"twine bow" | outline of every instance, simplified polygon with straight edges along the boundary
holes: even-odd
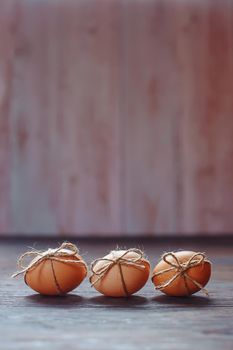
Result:
[[[170,271],[176,270],[177,271],[175,275],[170,279],[164,283],[155,287],[158,290],[162,290],[169,286],[179,277],[183,277],[186,289],[189,295],[191,292],[188,285],[187,280],[189,280],[202,291],[205,295],[209,296],[209,294],[207,290],[198,282],[196,280],[189,276],[187,272],[190,268],[195,267],[202,265],[206,262],[210,263],[206,258],[205,254],[199,252],[192,255],[187,262],[185,262],[181,263],[173,252],[168,252],[170,253],[166,253],[162,256],[162,260],[163,260],[172,267],[170,267],[161,271],[154,273],[152,277],[152,281],[155,276],[158,276]],[[173,262],[168,260],[168,256],[173,258]]]
[[[63,242],[58,248],[54,249],[48,249],[48,250],[44,252],[42,251],[34,250],[26,252],[19,257],[17,264],[18,266],[21,270],[12,275],[13,278],[17,276],[25,273],[35,268],[43,261],[47,259],[51,261],[58,261],[64,263],[68,263],[83,264],[86,268],[86,264],[81,260],[77,260],[69,259],[69,257],[74,257],[79,252],[77,246],[73,244],[68,242]],[[24,266],[24,260],[28,257],[33,257],[33,259],[28,265]],[[67,259],[61,259],[65,257],[67,257]],[[53,269],[53,264],[52,267]]]
[[[115,265],[117,265],[119,269],[122,285],[126,296],[129,296],[129,294],[124,278],[122,270],[122,265],[135,267],[136,268],[140,270],[144,270],[145,266],[140,264],[139,262],[143,257],[144,253],[140,250],[135,248],[132,248],[127,250],[120,256],[121,257],[109,259],[111,258],[101,258],[97,259],[91,264],[91,268],[92,276],[91,275],[90,280],[91,281],[93,276],[97,276],[97,279],[93,282],[91,283],[91,287],[92,287],[97,283],[104,278],[110,269]],[[96,270],[95,271],[96,264],[101,261],[107,262],[106,263],[106,265]],[[133,257],[127,258],[127,254],[131,252],[135,252],[138,256],[137,257]]]

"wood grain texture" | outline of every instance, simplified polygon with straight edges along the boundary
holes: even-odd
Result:
[[[228,234],[233,233],[233,169],[232,165],[233,147],[233,4],[231,0],[193,0],[189,1],[169,0],[98,0],[37,0],[2,0],[0,15],[0,234],[101,235],[146,235],[209,234],[221,232]]]
[[[220,232],[231,233],[233,224],[232,208],[233,202],[233,170],[232,166],[233,146],[232,140],[233,134],[233,7],[232,1],[218,1],[214,0],[174,6],[176,20],[178,59],[182,68],[182,88],[183,100],[179,134],[180,150],[180,184],[179,191],[180,215],[177,229],[182,232],[191,233],[195,232],[216,233]]]
[[[233,178],[232,158],[233,92],[233,7],[231,1],[182,1],[157,1],[128,1],[126,8],[126,46],[127,50],[126,73],[126,126],[125,147],[126,151],[125,164],[125,226],[127,232],[140,233],[195,234],[224,232],[231,234],[233,226],[232,206],[233,202],[232,184]]]
[[[153,234],[159,233],[174,234],[176,230],[176,150],[174,142],[176,124],[180,109],[179,80],[177,65],[174,60],[175,54],[173,18],[172,6],[163,1],[147,1],[143,6],[141,1],[128,1],[126,8],[126,64],[127,68],[126,75],[126,97],[125,106],[126,110],[125,131],[125,161],[124,165],[125,171],[125,222],[126,232]]]
[[[11,86],[12,78],[12,70],[14,47],[15,21],[16,19],[16,1],[12,0],[1,0],[0,21],[0,233],[9,231],[11,221],[10,202],[9,194],[10,188],[10,175],[11,171],[10,156],[10,146],[11,142],[10,131],[9,110],[10,106]]]
[[[17,31],[17,42],[11,116],[11,133],[16,136],[13,146],[13,162],[11,192],[12,211],[13,215],[11,233],[35,233],[54,234],[79,233],[77,234],[119,232],[120,219],[119,214],[119,156],[118,152],[119,132],[119,27],[120,23],[118,2],[101,2],[69,1],[33,2],[24,0],[20,2],[19,21]]]
[[[173,242],[169,239],[161,244],[160,240],[143,241],[143,239],[132,241],[131,237],[128,241],[107,242],[103,240],[79,241],[81,253],[86,252],[85,259],[88,264],[94,259],[102,256],[114,248],[116,243],[120,246],[143,246],[153,267],[161,253],[166,250],[188,249],[205,251],[214,265],[212,278],[207,287],[211,295],[208,299],[200,293],[188,298],[176,298],[168,297],[155,290],[150,280],[142,290],[130,298],[110,298],[102,296],[91,287],[87,278],[76,290],[64,297],[44,297],[37,294],[23,283],[23,278],[9,279],[9,275],[14,271],[16,257],[25,251],[25,247],[35,245],[34,240],[21,241],[0,241],[0,262],[1,268],[0,301],[0,325],[1,347],[5,350],[16,349],[20,350],[37,349],[56,349],[117,350],[127,349],[168,350],[193,349],[193,345],[201,349],[221,350],[231,350],[233,343],[232,327],[233,317],[233,292],[232,271],[233,257],[232,242],[228,241],[228,245],[224,246],[220,237],[213,245],[208,240],[196,242],[186,241]],[[36,248],[43,249],[57,246],[56,240],[52,242],[44,241],[37,242]]]

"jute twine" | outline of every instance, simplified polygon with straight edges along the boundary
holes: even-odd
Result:
[[[91,268],[92,275],[90,278],[90,283],[93,277],[93,276],[97,276],[97,278],[92,284],[91,282],[91,287],[92,287],[97,283],[104,278],[113,266],[117,265],[119,269],[120,276],[123,289],[126,296],[129,296],[129,292],[128,292],[126,284],[122,270],[122,266],[131,266],[135,268],[140,270],[144,270],[145,266],[140,264],[141,259],[143,258],[144,254],[140,249],[132,248],[127,250],[120,256],[121,257],[109,259],[111,258],[102,258],[96,259],[93,263],[92,261]],[[96,264],[99,262],[106,262],[106,265],[96,270],[95,271]],[[127,254],[132,252],[136,253],[138,257],[127,257]]]
[[[211,263],[206,258],[205,254],[200,252],[195,253],[191,256],[187,262],[185,262],[181,263],[173,252],[167,252],[169,253],[165,253],[162,257],[162,260],[172,267],[168,268],[155,273],[152,276],[152,281],[155,276],[163,275],[165,273],[171,271],[176,271],[176,272],[172,278],[165,282],[160,285],[157,285],[155,288],[158,290],[163,290],[167,287],[171,285],[178,277],[182,277],[184,279],[185,287],[187,291],[188,294],[191,294],[191,292],[187,282],[189,280],[196,286],[207,296],[209,296],[209,294],[207,290],[198,282],[190,276],[188,274],[188,270],[194,267],[196,267],[202,265],[202,267],[205,262]],[[172,261],[167,260],[168,256],[172,258]]]
[[[63,263],[81,264],[87,269],[85,262],[81,260],[78,256],[76,256],[79,252],[77,246],[73,244],[68,242],[64,242],[57,248],[53,249],[49,249],[45,252],[37,250],[28,251],[21,255],[18,260],[17,265],[21,270],[12,275],[13,278],[19,275],[24,274],[24,278],[25,280],[26,273],[33,270],[42,262],[46,260],[50,260],[53,275],[58,294],[64,294],[58,282],[55,272],[53,261],[57,261]],[[25,258],[29,257],[33,257],[33,259],[30,263],[25,266],[24,263]],[[77,259],[72,259],[68,259],[71,257],[76,257]]]

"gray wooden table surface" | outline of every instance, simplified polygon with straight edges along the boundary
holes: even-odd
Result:
[[[40,249],[57,246],[58,241],[28,240],[0,240],[0,269],[1,273],[0,292],[0,349],[5,350],[49,349],[112,350],[137,350],[168,349],[177,350],[198,348],[199,349],[216,349],[233,350],[233,243],[230,239],[220,241],[211,238],[205,241],[177,240],[149,241],[122,241],[118,239],[110,241],[94,240],[74,242],[79,243],[80,251],[89,264],[93,259],[104,255],[110,250],[115,248],[117,244],[123,248],[135,246],[144,249],[153,267],[163,251],[181,249],[205,251],[213,263],[213,272],[211,282],[207,285],[211,296],[207,298],[200,293],[190,298],[170,298],[154,290],[153,286],[150,280],[142,290],[130,298],[124,299],[118,299],[103,297],[91,288],[87,278],[81,286],[65,297],[45,297],[37,294],[25,285],[22,278],[12,279],[8,276],[17,269],[15,265],[17,257],[31,246]]]

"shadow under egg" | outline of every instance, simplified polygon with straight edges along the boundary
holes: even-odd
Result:
[[[64,308],[73,308],[78,305],[78,306],[86,304],[85,303],[86,299],[78,295],[72,294],[60,295],[54,296],[50,296],[38,294],[33,294],[31,295],[25,296],[25,301],[26,299],[27,303],[25,306],[36,306],[43,307]]]
[[[178,307],[180,308],[185,307],[183,308],[190,307],[197,308],[208,307],[212,305],[214,305],[214,301],[211,298],[203,296],[195,296],[195,295],[184,297],[178,297],[163,295],[159,295],[154,297],[151,299],[151,302],[155,302],[161,304],[165,306]]]
[[[142,296],[138,296],[120,297],[99,296],[98,296],[89,299],[89,303],[98,306],[103,306],[115,308],[120,308],[129,309],[144,305],[148,303],[149,301],[148,299]]]

